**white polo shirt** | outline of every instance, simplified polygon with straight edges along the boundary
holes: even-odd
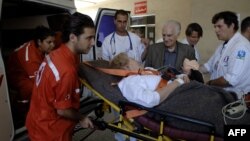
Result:
[[[211,76],[211,80],[216,79],[222,76],[233,86],[225,88],[225,90],[232,91],[236,93],[239,99],[240,98],[241,98],[243,93],[244,94],[250,92],[250,45],[249,41],[245,38],[239,33],[235,33],[235,35],[229,40],[227,44],[223,46],[223,44],[220,45],[212,56],[208,61],[208,62],[204,64],[205,68],[210,72]]]

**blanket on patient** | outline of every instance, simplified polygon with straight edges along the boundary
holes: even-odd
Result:
[[[191,81],[190,83],[182,85],[182,86],[177,88],[174,92],[172,92],[168,98],[155,108],[160,110],[178,114],[212,123],[215,125],[215,134],[218,136],[223,136],[224,125],[224,121],[222,111],[223,106],[236,100],[234,95],[225,91],[220,88],[209,86],[203,84],[195,81]],[[127,100],[122,96],[121,92],[117,86],[111,86],[111,83],[118,82],[122,79],[121,77],[109,75],[97,70],[96,69],[85,64],[81,64],[79,68],[79,75],[88,81],[92,87],[110,101],[117,105],[120,100]],[[175,119],[167,118],[166,121],[167,124],[176,128],[187,130],[189,131],[202,132],[209,133],[208,129],[203,127],[181,121]],[[232,120],[226,118],[227,124],[250,124],[250,114],[248,110],[245,115],[241,119],[237,120]],[[100,67],[107,68],[109,62],[105,61],[92,61],[91,64],[95,66]],[[152,118],[158,119],[157,115],[148,114]]]

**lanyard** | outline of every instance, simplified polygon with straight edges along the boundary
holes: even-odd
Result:
[[[110,43],[112,51],[112,55],[115,55],[116,53],[115,39],[115,33],[114,31],[111,37],[110,42]],[[130,44],[130,48],[128,49],[133,50],[133,48],[131,38],[128,32],[127,33],[129,40]],[[113,41],[114,47],[113,49],[112,43]]]

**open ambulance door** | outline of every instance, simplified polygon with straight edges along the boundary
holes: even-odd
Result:
[[[24,120],[22,126],[16,126],[14,123],[13,109],[10,101],[10,89],[7,82],[7,76],[6,65],[7,59],[10,53],[16,48],[31,38],[31,34],[36,26],[43,25],[51,28],[53,27],[57,27],[54,18],[48,18],[52,16],[66,14],[64,13],[70,14],[76,11],[74,0],[0,0],[0,118],[1,116],[0,125],[0,140],[3,141],[16,140],[20,141],[23,140],[27,140],[27,132],[24,126]]]
[[[3,60],[1,59],[2,57],[1,53],[0,56],[0,118],[1,116],[0,125],[0,140],[4,140],[9,141],[7,140],[12,140],[14,135],[14,128],[11,111],[9,99],[8,90],[7,82],[6,77],[5,69]],[[1,51],[1,45],[0,47],[0,53]]]

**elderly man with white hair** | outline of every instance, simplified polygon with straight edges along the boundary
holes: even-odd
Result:
[[[185,58],[186,58],[190,60],[195,60],[195,52],[193,48],[188,45],[184,44],[181,43],[177,41],[178,36],[180,35],[181,27],[180,23],[178,21],[170,20],[164,24],[162,31],[163,42],[157,43],[152,45],[148,47],[146,60],[145,63],[145,67],[149,67],[158,68],[165,66],[170,66],[175,68],[180,71],[182,70],[183,62]]]

